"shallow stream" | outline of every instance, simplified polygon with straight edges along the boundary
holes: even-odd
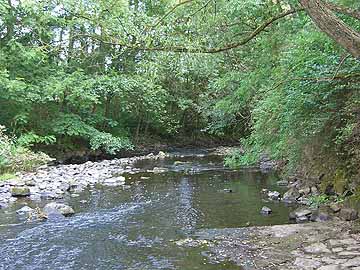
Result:
[[[111,187],[97,186],[89,188],[76,197],[69,196],[65,201],[75,209],[76,214],[71,217],[56,220],[29,222],[14,212],[25,204],[35,206],[45,202],[37,203],[21,200],[6,209],[0,210],[0,269],[53,269],[129,269],[133,270],[146,269],[199,269],[203,270],[220,269],[242,269],[241,267],[225,262],[215,262],[208,259],[206,246],[188,247],[176,244],[181,240],[194,235],[197,231],[216,228],[232,228],[246,226],[278,224],[288,223],[289,208],[281,203],[265,201],[261,194],[261,189],[282,190],[275,183],[279,180],[274,173],[263,173],[255,169],[232,170],[224,168],[220,156],[186,155],[179,157],[168,158],[164,160],[143,160],[134,165],[141,170],[135,174],[125,174],[127,186]],[[260,210],[264,205],[273,209],[273,214],[266,216],[260,215]],[[147,172],[156,166],[167,172],[157,173]]]

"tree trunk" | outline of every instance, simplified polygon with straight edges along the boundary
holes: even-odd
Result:
[[[351,28],[347,25],[332,12],[329,8],[326,3],[321,0],[299,0],[300,3],[320,30],[325,33],[331,38],[338,44],[346,50],[353,56],[356,58],[360,58],[360,34]]]

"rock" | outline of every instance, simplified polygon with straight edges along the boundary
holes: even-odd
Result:
[[[339,252],[338,255],[338,256],[343,257],[350,257],[348,258],[359,257],[360,259],[360,252],[354,251],[341,251],[343,252]]]
[[[41,199],[50,200],[58,198],[62,198],[63,196],[59,194],[53,193],[55,192],[47,191],[43,191],[45,192],[40,192],[39,194]]]
[[[322,266],[316,270],[347,270],[348,268],[343,267],[340,265],[329,265],[325,266]]]
[[[166,153],[165,153],[162,151],[160,151],[157,156],[158,156],[159,159],[163,159],[167,157]]]
[[[36,185],[36,182],[33,180],[26,180],[25,182],[25,186],[26,185],[31,187]]]
[[[224,192],[228,193],[232,193],[234,191],[231,189],[223,189]]]
[[[319,195],[319,192],[317,187],[316,186],[312,186],[311,189],[311,194],[314,195]]]
[[[342,208],[339,213],[339,217],[343,220],[348,221],[356,220],[358,217],[358,213],[355,209],[349,208]]]
[[[331,210],[335,213],[339,212],[341,209],[341,204],[337,203],[331,203],[329,206]]]
[[[297,199],[301,197],[301,196],[299,192],[296,187],[293,187],[287,191],[283,196],[283,201],[289,203],[296,202]]]
[[[116,177],[105,179],[103,183],[104,185],[113,186],[121,185],[125,184],[125,177],[121,176],[117,176],[119,177]]]
[[[310,216],[312,213],[313,212],[309,209],[303,208],[299,208],[297,209],[291,213],[293,217],[297,218],[305,216],[311,217]]]
[[[64,191],[69,191],[70,189],[70,185],[69,184],[64,182],[65,183],[61,183],[61,186],[60,184],[59,188]]]
[[[34,209],[28,206],[25,206],[16,211],[16,213],[20,215],[27,214],[31,213],[35,211]]]
[[[276,184],[279,186],[287,186],[288,185],[288,181],[284,180],[280,180],[279,182],[278,180]]]
[[[54,213],[59,213],[64,216],[67,216],[75,214],[75,211],[69,206],[65,204],[53,202],[46,204],[44,208],[43,209],[44,213],[47,215]]]
[[[346,267],[356,267],[360,266],[360,256],[356,257],[352,259],[350,259],[345,263],[342,265]],[[355,268],[351,268],[353,269]]]
[[[271,209],[268,207],[264,206],[263,208],[262,206],[261,212],[260,210],[261,214],[268,215],[272,213],[272,209]]]
[[[305,197],[301,197],[296,201],[300,204],[305,205],[309,205],[310,203],[310,202],[309,198]]]
[[[330,209],[326,207],[320,207],[320,208],[315,210],[312,212],[310,220],[316,222],[322,222],[331,220],[331,216],[329,212]]]
[[[296,222],[299,223],[305,223],[309,221],[310,217],[308,216],[303,216],[299,217],[296,217]]]
[[[299,190],[300,195],[306,195],[310,194],[311,191],[309,187],[304,188]]]
[[[268,197],[272,200],[279,200],[281,195],[278,191],[269,191],[268,193]]]
[[[304,248],[304,250],[306,253],[317,254],[328,253],[330,254],[331,252],[327,247],[325,244],[321,243],[315,243],[311,245]]]
[[[154,173],[163,173],[168,171],[168,169],[159,167],[154,167],[152,171]]]
[[[11,190],[11,194],[12,196],[17,197],[30,196],[30,189],[28,187],[22,186],[15,186],[17,187],[12,187]]]
[[[149,159],[154,159],[155,155],[152,153],[148,154],[146,157]]]
[[[352,238],[346,238],[344,239],[331,239],[329,240],[329,244],[333,247],[338,247],[344,245],[356,245],[358,244],[356,240]]]
[[[299,257],[295,259],[294,265],[300,268],[300,269],[307,270],[311,270],[316,269],[321,266],[321,263],[318,261],[314,259],[300,258]]]

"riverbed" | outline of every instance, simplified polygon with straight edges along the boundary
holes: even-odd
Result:
[[[48,200],[19,199],[8,207],[0,211],[0,269],[152,269],[243,269],[240,264],[224,260],[213,260],[208,256],[209,246],[207,241],[192,244],[182,244],[204,230],[282,224],[289,224],[288,215],[291,209],[283,203],[268,200],[262,196],[261,190],[265,189],[285,191],[275,183],[279,180],[274,172],[263,172],[255,168],[246,168],[234,170],[223,167],[222,157],[204,154],[179,153],[160,159],[144,159],[134,162],[129,170],[119,169],[119,175],[125,177],[125,183],[121,185],[108,186],[97,183],[85,187],[79,192],[65,194],[63,198],[57,201],[65,202],[74,208],[76,214],[70,217],[44,221],[28,221],[24,215],[17,214],[16,210],[26,205],[34,208],[43,206]],[[263,216],[260,211],[263,206],[271,207],[272,215]],[[111,171],[116,175],[116,167],[112,166]]]

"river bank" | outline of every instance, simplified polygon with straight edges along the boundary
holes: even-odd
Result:
[[[360,269],[360,224],[355,222],[321,222],[302,224],[294,224],[244,228],[204,230],[197,233],[197,238],[189,239],[179,244],[191,246],[204,245],[208,246],[210,250],[207,256],[214,261],[231,261],[243,267],[244,270],[252,270],[256,269],[269,270],[312,270],[316,269],[321,270],[356,270]]]

